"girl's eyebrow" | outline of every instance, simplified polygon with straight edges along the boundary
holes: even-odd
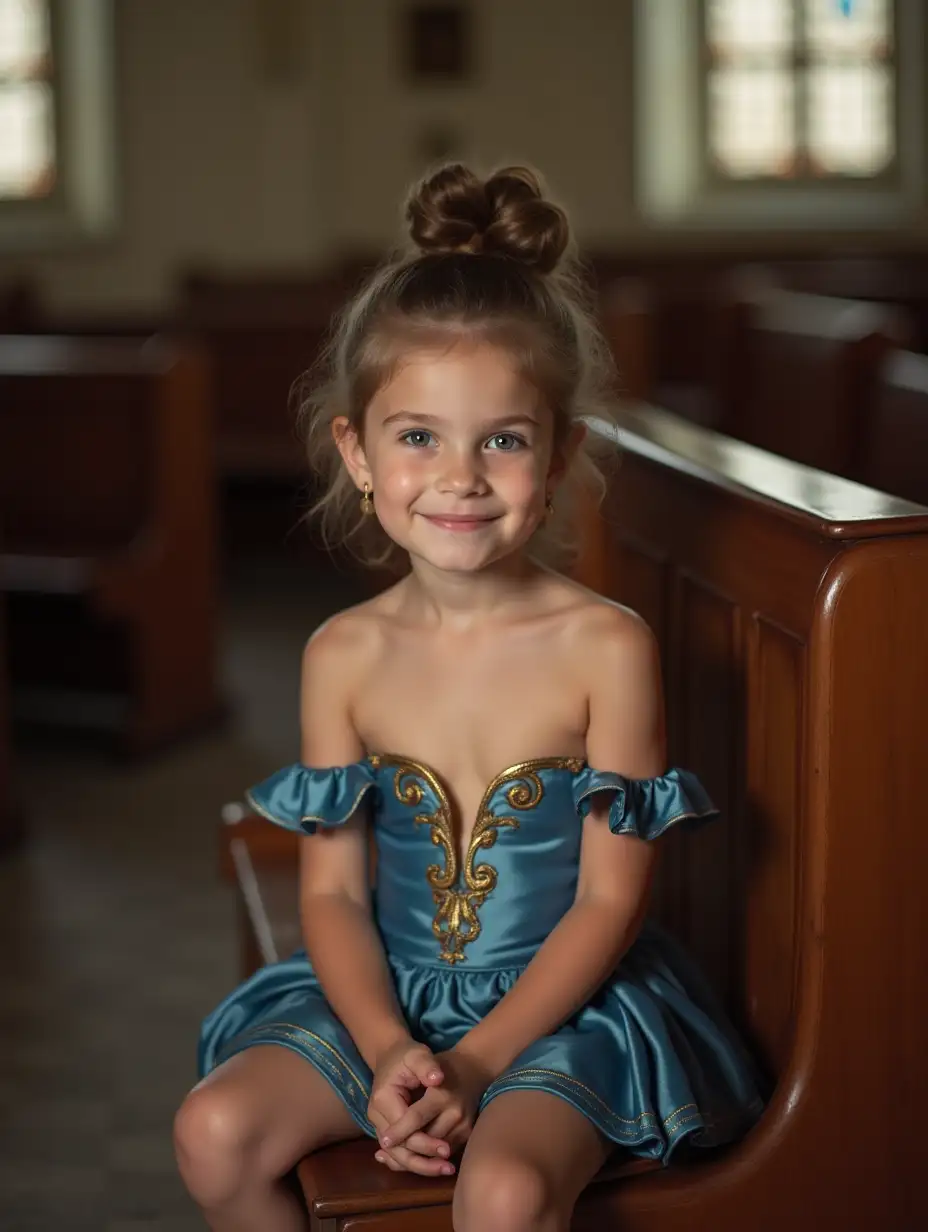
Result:
[[[441,426],[449,421],[434,415],[404,410],[400,410],[386,417],[383,421],[384,427],[398,420],[413,420],[420,423]],[[538,421],[533,417],[524,413],[516,413],[512,415],[499,417],[480,426],[480,431],[491,431],[502,426],[517,425],[523,425],[538,426]]]

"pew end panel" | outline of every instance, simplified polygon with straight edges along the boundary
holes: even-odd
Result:
[[[754,1131],[724,1159],[590,1195],[601,1226],[681,1232],[695,1217],[719,1228],[753,1227],[822,1226],[839,1217],[845,1227],[915,1226],[928,1212],[914,1166],[920,1102],[928,1095],[928,1067],[916,1043],[928,1004],[928,981],[912,947],[928,944],[928,912],[914,882],[928,854],[920,773],[928,641],[920,631],[928,595],[928,510],[765,454],[647,407],[625,413],[618,437],[626,455],[599,527],[609,571],[598,588],[645,614],[663,643],[671,760],[695,768],[722,809],[724,821],[667,846],[655,897],[657,913],[700,962],[776,1086],[766,1113]],[[863,1132],[873,1123],[894,1127],[886,1134]]]

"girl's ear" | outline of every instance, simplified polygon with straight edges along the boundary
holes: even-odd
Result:
[[[366,484],[372,486],[372,477],[357,430],[345,416],[337,416],[332,421],[331,427],[333,438],[351,478],[359,490]]]
[[[548,474],[548,479],[555,483],[561,480],[571,464],[587,433],[587,425],[581,421],[577,421],[572,426],[565,441],[553,453]]]

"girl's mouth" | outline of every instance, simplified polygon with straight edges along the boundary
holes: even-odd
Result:
[[[422,514],[428,521],[440,528],[456,532],[476,531],[497,520],[496,516],[483,516],[452,514]]]

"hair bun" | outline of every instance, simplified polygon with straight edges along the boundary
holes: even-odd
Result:
[[[464,165],[457,163],[444,166],[423,180],[407,200],[406,215],[412,240],[425,253],[458,252],[494,254],[509,257],[543,273],[551,272],[561,259],[570,238],[567,217],[560,207],[545,199],[539,177],[529,168],[516,166],[499,169],[485,182]]]

